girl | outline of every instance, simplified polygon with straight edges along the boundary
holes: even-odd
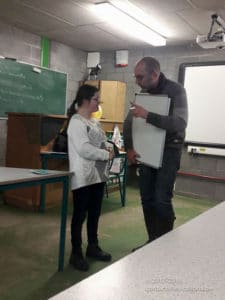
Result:
[[[108,161],[113,158],[113,151],[107,150],[106,136],[98,121],[92,118],[92,113],[98,111],[99,99],[98,90],[95,86],[83,85],[78,90],[74,104],[77,108],[76,113],[71,117],[67,131],[68,137],[68,146],[70,170],[73,174],[71,180],[71,185],[73,196],[73,213],[71,227],[71,233],[72,251],[70,259],[70,264],[78,270],[87,271],[89,267],[87,260],[84,257],[82,251],[82,225],[87,215],[87,232],[88,244],[86,252],[86,256],[103,261],[111,261],[111,255],[105,252],[99,247],[97,234],[98,230],[98,223],[100,215],[105,183],[107,179],[107,171]]]

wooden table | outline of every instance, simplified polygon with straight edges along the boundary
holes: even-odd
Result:
[[[60,233],[59,246],[58,267],[58,271],[63,271],[64,261],[65,240],[66,234],[66,224],[67,212],[68,196],[68,192],[69,178],[72,173],[67,171],[62,171],[44,170],[43,174],[34,174],[33,170],[27,169],[18,168],[0,167],[0,190],[7,190],[36,185],[48,184],[49,183],[62,182],[63,186],[62,198],[61,215],[61,222]]]
[[[51,298],[51,300],[90,300],[135,300],[139,299],[144,300],[189,300],[214,300],[212,299],[220,300],[225,299],[225,236],[224,232],[225,224],[225,203],[222,203],[204,213],[142,248],[66,290]]]
[[[49,159],[53,159],[68,160],[68,154],[64,152],[63,152],[44,151],[40,152],[41,159],[42,169],[48,169],[48,165],[47,167],[48,161]],[[46,188],[45,184],[43,184],[41,185],[40,204],[39,211],[41,212],[45,212],[46,206],[46,200],[45,202],[46,196]]]

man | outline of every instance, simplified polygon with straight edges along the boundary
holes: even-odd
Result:
[[[142,88],[142,92],[148,93],[154,95],[166,95],[171,99],[169,115],[165,116],[153,113],[134,103],[124,123],[124,141],[128,159],[131,163],[135,164],[138,159],[138,155],[133,148],[132,137],[132,118],[137,117],[145,119],[147,123],[166,130],[166,135],[165,146],[163,156],[162,167],[157,169],[141,164],[139,169],[140,191],[145,223],[148,235],[148,243],[173,229],[175,215],[172,203],[173,191],[176,175],[180,165],[182,147],[184,140],[188,114],[186,93],[184,89],[181,85],[166,78],[160,71],[160,65],[158,61],[152,57],[144,57],[136,65],[134,71],[134,75],[136,79],[136,83]]]

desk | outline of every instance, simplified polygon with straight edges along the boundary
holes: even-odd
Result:
[[[43,151],[42,151],[40,154],[41,156],[41,161],[42,169],[47,169],[47,163],[49,159],[59,159],[68,160],[68,154],[64,152]],[[46,201],[45,202],[46,194],[46,189],[45,184],[43,184],[41,185],[40,198],[40,205],[39,210],[40,212],[44,212],[45,211]]]
[[[45,184],[49,183],[62,182],[63,184],[62,206],[61,209],[61,220],[60,235],[59,246],[58,267],[58,271],[63,271],[64,261],[65,240],[66,234],[66,223],[67,213],[68,191],[68,183],[71,172],[65,171],[59,171],[47,170],[47,174],[39,175],[32,173],[30,169],[14,168],[4,167],[0,167],[0,190],[7,190],[19,188]]]
[[[220,300],[224,299],[225,291],[225,236],[224,232],[225,222],[225,203],[222,203],[204,213],[156,240],[99,272],[91,276],[68,289],[51,298],[51,300],[90,300],[120,300],[124,299],[134,300],[138,299],[145,300],[153,299],[168,300],[203,300]]]

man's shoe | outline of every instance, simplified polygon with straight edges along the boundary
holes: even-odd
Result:
[[[106,261],[111,261],[112,258],[110,254],[102,250],[98,245],[94,244],[91,244],[87,246],[86,256],[92,258],[97,259],[95,260],[103,261],[108,262]]]
[[[69,262],[75,269],[82,271],[88,271],[89,267],[88,263],[84,257],[83,256],[81,248],[79,251],[73,252],[72,252],[70,257]]]
[[[149,243],[150,243],[149,239],[148,241],[141,245],[135,248],[133,248],[131,252],[134,252],[139,249],[143,247]]]

